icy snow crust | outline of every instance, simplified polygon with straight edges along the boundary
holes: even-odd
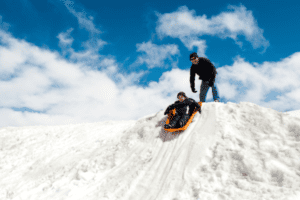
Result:
[[[57,126],[24,127],[20,128],[8,127],[0,129],[0,199],[29,200],[54,200],[58,199],[77,200],[188,200],[273,200],[281,199],[288,200],[300,199],[300,118],[249,103],[236,104],[232,103],[205,103],[202,108],[202,114],[197,114],[188,129],[179,135],[174,136],[164,131],[163,126],[166,118],[161,110],[153,116],[148,116],[136,121],[113,121],[97,123]]]

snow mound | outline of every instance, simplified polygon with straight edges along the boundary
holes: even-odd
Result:
[[[287,112],[285,112],[291,116],[298,117],[300,118],[300,110],[296,110]]]
[[[0,129],[0,199],[9,199],[22,200],[35,199],[52,200],[56,199],[77,200],[101,199],[124,200],[193,200],[230,200],[277,199],[292,200],[300,199],[300,118],[249,103],[244,102],[239,104],[229,103],[205,103],[202,108],[202,114],[197,114],[187,130],[179,135],[173,135],[164,131],[163,126],[166,119],[162,111],[135,121],[118,121],[62,126],[54,126],[26,127],[18,128],[8,127]]]

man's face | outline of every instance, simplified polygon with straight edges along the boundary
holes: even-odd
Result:
[[[193,57],[192,56],[191,61],[193,64],[197,64],[199,60],[199,58],[197,57]]]
[[[179,99],[180,102],[182,102],[186,99],[183,95],[179,95],[178,99]]]

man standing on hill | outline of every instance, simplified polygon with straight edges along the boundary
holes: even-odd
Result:
[[[198,57],[197,53],[193,52],[195,53],[190,54],[190,59],[192,63],[192,65],[190,69],[190,84],[192,92],[196,93],[195,86],[195,74],[199,74],[199,79],[203,80],[202,81],[200,88],[200,102],[205,102],[206,97],[209,87],[212,87],[213,98],[215,102],[219,102],[219,98],[217,89],[215,85],[215,80],[217,72],[216,69],[209,59],[202,57]]]

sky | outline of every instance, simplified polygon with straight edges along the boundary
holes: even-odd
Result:
[[[58,125],[111,120],[136,120],[144,116],[163,110],[175,101],[178,92],[183,91],[190,97],[199,102],[199,93],[192,93],[189,85],[190,53],[195,52],[210,59],[217,69],[216,85],[218,89],[221,102],[228,103],[250,102],[282,112],[300,110],[300,71],[299,32],[300,22],[298,14],[300,7],[299,1],[272,2],[266,1],[180,1],[130,1],[54,0],[42,1],[34,0],[1,0],[0,6],[0,127],[36,125]],[[196,90],[200,90],[201,81],[196,77]],[[210,88],[206,101],[213,101]]]
[[[230,102],[226,104],[210,102],[203,105],[203,114],[196,113],[193,121],[185,131],[175,135],[164,131],[163,125],[167,119],[162,110],[137,120],[111,121],[55,126],[0,127],[0,200],[23,200],[32,199],[55,200],[92,200],[96,199],[107,200],[214,200],[251,200],[255,199],[274,200],[299,200],[300,196],[300,111],[298,117],[254,104],[247,102],[237,104]]]

